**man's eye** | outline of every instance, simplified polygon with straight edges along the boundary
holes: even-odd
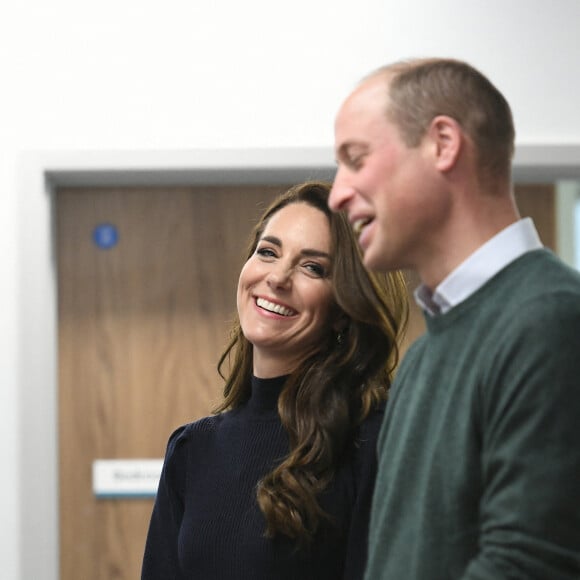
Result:
[[[355,169],[359,169],[362,165],[363,159],[363,155],[358,155],[360,156],[353,157],[348,160],[348,164],[351,168]]]

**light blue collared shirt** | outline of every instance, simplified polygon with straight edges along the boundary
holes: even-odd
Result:
[[[444,314],[469,297],[507,265],[518,258],[523,254],[543,247],[532,219],[528,217],[515,222],[501,231],[475,251],[443,280],[432,293],[429,288],[422,284],[414,292],[415,299],[419,306],[430,315]]]

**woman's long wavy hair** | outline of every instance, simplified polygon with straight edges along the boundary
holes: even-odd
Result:
[[[247,252],[246,260],[252,256],[269,219],[283,207],[296,203],[306,203],[322,211],[327,217],[330,226],[332,243],[332,259],[331,274],[337,320],[341,326],[339,338],[336,331],[330,329],[326,341],[289,375],[278,402],[278,411],[283,425],[289,435],[290,449],[288,456],[258,483],[257,501],[265,517],[267,537],[283,534],[303,545],[310,543],[321,523],[327,516],[318,503],[318,496],[328,486],[353,442],[357,425],[386,397],[398,359],[398,343],[407,322],[408,308],[406,287],[402,273],[372,274],[364,268],[357,240],[345,216],[328,210],[327,203],[331,185],[325,182],[311,181],[293,187],[276,199],[264,213],[254,229]],[[253,361],[253,345],[245,338],[237,318],[229,342],[218,363],[218,371],[225,381],[224,400],[214,412],[221,412],[239,407],[250,398]],[[222,371],[227,360],[230,372]]]

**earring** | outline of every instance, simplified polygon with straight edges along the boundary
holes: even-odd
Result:
[[[338,346],[342,345],[343,341],[343,336],[342,332],[338,332],[336,335],[336,342]]]

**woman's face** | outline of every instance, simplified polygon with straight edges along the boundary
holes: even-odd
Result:
[[[334,303],[331,279],[331,236],[328,220],[323,212],[303,202],[285,206],[270,218],[253,254],[245,264],[240,274],[237,293],[237,308],[243,335],[254,345],[254,375],[263,378],[277,376],[291,372],[326,339],[330,329],[330,314]]]

